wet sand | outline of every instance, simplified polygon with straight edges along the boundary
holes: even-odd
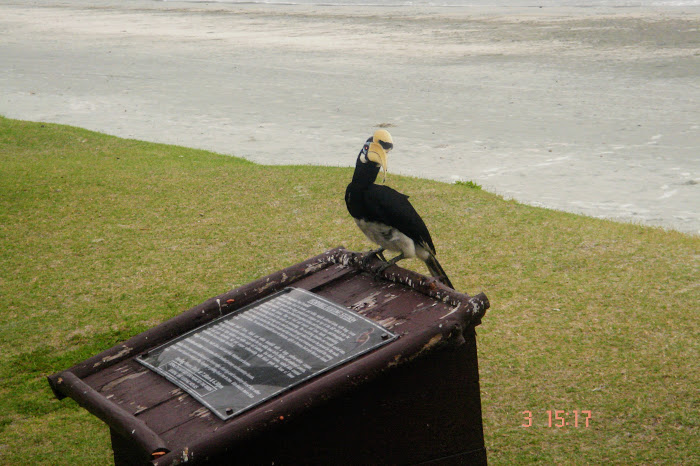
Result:
[[[70,124],[119,136],[203,148],[270,164],[316,164],[351,167],[363,142],[379,124],[389,128],[396,142],[388,164],[390,172],[447,181],[472,180],[505,197],[561,210],[700,233],[700,8],[495,8],[349,7],[161,2],[147,0],[109,1],[93,6],[82,0],[6,1],[0,5],[0,112],[7,117]]]

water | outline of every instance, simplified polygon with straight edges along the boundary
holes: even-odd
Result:
[[[665,227],[700,235],[700,106],[698,28],[700,2],[593,0],[495,0],[511,6],[500,10],[484,0],[250,0],[247,5],[228,0],[213,4],[138,0],[110,0],[111,8],[95,9],[89,0],[51,0],[71,8],[45,7],[49,0],[22,6],[0,4],[0,53],[4,66],[0,67],[0,113],[11,118],[69,124],[124,137],[207,149],[267,164],[353,165],[358,147],[378,124],[388,124],[397,144],[390,163],[389,172],[445,181],[475,181],[487,190],[521,202],[598,217]],[[345,7],[330,15],[331,7],[283,7],[292,1],[312,5],[393,5],[389,8]],[[437,10],[416,2],[474,6],[480,11],[458,8]],[[535,4],[568,6],[568,11],[525,8]],[[290,10],[305,10],[305,15],[287,15]],[[482,21],[481,9],[495,19]],[[659,11],[648,5],[668,5]]]
[[[242,3],[287,4],[318,5],[338,5],[399,6],[434,6],[457,7],[505,7],[526,8],[530,7],[537,8],[566,7],[589,8],[598,7],[621,8],[650,7],[695,7],[700,6],[700,0],[494,0],[364,0],[187,0],[193,3]]]

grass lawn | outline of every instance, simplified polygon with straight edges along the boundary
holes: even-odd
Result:
[[[81,361],[218,294],[339,245],[362,251],[370,247],[346,212],[343,195],[353,169],[304,166],[261,166],[237,158],[191,149],[122,139],[71,127],[0,119],[0,464],[102,465],[112,461],[107,427],[70,400],[55,400],[44,377]],[[540,463],[547,464],[696,464],[700,457],[699,432],[700,238],[654,228],[609,222],[510,202],[467,183],[454,185],[388,174],[387,183],[408,194],[432,231],[440,259],[458,290],[472,294],[484,291],[492,302],[481,326],[477,328],[485,436],[490,464]],[[581,426],[548,427],[548,410],[575,411],[591,411],[589,427]],[[425,274],[424,264],[414,260],[401,264]],[[353,163],[357,148],[349,148],[348,164]]]

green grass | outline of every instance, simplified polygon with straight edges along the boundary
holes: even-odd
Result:
[[[370,247],[348,216],[342,198],[352,169],[299,166],[261,166],[238,159],[197,150],[126,140],[65,126],[0,119],[0,464],[105,464],[112,458],[107,427],[70,400],[55,401],[44,377],[83,360],[220,293],[341,244],[360,251]],[[493,304],[477,331],[485,434],[490,464],[540,463],[545,464],[691,464],[700,457],[698,359],[700,238],[663,230],[610,222],[518,204],[464,184],[448,184],[391,175],[387,182],[408,194],[432,230],[440,259],[458,289],[471,294],[484,290]],[[547,410],[592,410],[591,427],[547,428]],[[526,409],[534,415],[533,427],[522,428]],[[421,262],[403,261],[403,265],[424,273]]]
[[[461,186],[468,188],[480,190],[482,189],[482,186],[470,180],[468,181],[461,181],[459,180],[455,182],[456,185]]]

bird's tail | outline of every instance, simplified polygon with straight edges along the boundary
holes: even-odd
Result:
[[[451,282],[435,255],[431,253],[428,258],[425,262],[432,276],[437,278],[443,283],[450,288],[455,289]]]

